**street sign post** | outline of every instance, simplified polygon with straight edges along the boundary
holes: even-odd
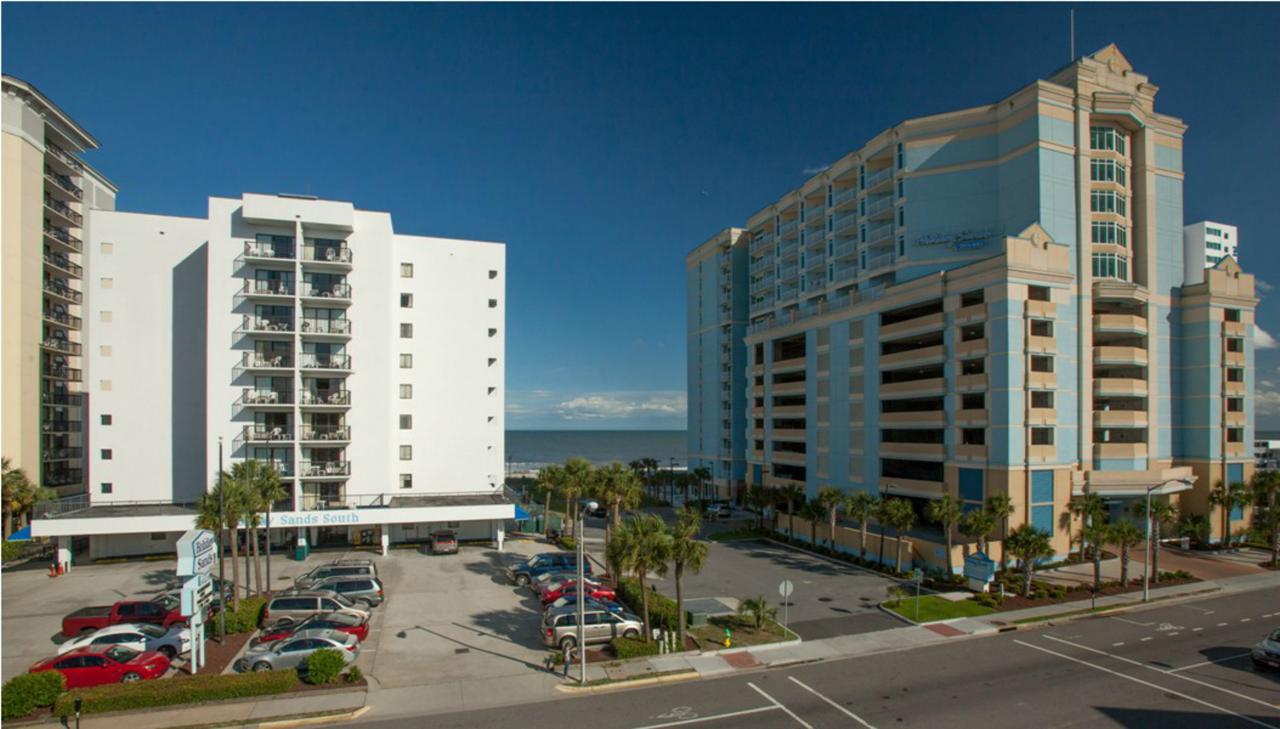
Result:
[[[205,632],[204,618],[212,598],[212,572],[217,562],[218,548],[216,536],[208,530],[192,529],[185,533],[176,544],[177,560],[176,575],[191,578],[183,582],[181,593],[181,613],[189,618],[188,622],[191,647],[191,671],[194,675],[206,663]]]
[[[783,599],[783,608],[784,612],[783,619],[783,626],[785,631],[788,623],[789,598],[794,591],[794,584],[789,580],[783,580],[779,585],[778,590]]]
[[[915,621],[919,622],[919,605],[921,585],[923,580],[923,571],[919,567],[912,570],[912,577],[915,583],[916,588],[915,611]]]

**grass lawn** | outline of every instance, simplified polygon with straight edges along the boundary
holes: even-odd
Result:
[[[725,628],[730,628],[732,647],[760,645],[792,639],[792,635],[784,631],[781,625],[773,621],[767,621],[760,630],[755,629],[753,620],[746,616],[723,616],[710,618],[707,625],[688,628],[689,634],[695,638],[703,650],[712,650],[723,647]]]
[[[981,605],[971,599],[952,601],[930,595],[924,595],[919,598],[919,616],[916,615],[916,598],[912,597],[886,603],[886,607],[904,617],[919,622],[928,622],[955,618],[984,616],[996,611],[992,608]]]

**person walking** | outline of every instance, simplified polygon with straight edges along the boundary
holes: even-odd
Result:
[[[563,672],[563,677],[567,679],[569,674],[569,668],[573,658],[573,653],[572,646],[566,641],[562,648]]]

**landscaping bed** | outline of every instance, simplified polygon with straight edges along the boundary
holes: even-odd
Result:
[[[206,664],[200,668],[200,675],[222,673],[231,663],[241,650],[249,641],[254,633],[248,632],[229,634],[223,644],[219,644],[216,638],[211,638],[206,641]]]
[[[917,617],[916,606],[917,598],[913,596],[887,601],[884,606],[896,614],[913,621],[921,623],[968,617],[978,617],[997,612],[996,608],[981,604],[972,598],[954,601],[932,595],[922,595],[919,599],[919,611]]]
[[[688,634],[696,643],[696,647],[704,651],[724,649],[725,629],[730,629],[731,647],[749,647],[790,640],[794,636],[774,620],[766,620],[758,630],[749,616],[722,616],[710,618],[706,625],[686,629]]]
[[[1075,587],[1057,586],[1048,586],[1045,590],[1045,584],[1035,580],[1032,585],[1042,585],[1039,589],[1033,588],[1033,597],[1014,593],[1006,587],[1006,597],[1002,600],[989,592],[987,597],[975,598],[981,601],[994,601],[994,611],[1002,612],[1069,602],[1090,600],[1093,594],[1089,586],[1083,585]],[[1172,586],[1195,583],[1203,581],[1185,572],[1164,573],[1160,581],[1151,583],[1151,588]],[[1104,582],[1096,596],[1100,597],[1138,592],[1143,589],[1140,578],[1135,585],[1131,579],[1131,584],[1127,589],[1122,587],[1118,581]]]

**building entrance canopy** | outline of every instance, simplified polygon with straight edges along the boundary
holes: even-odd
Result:
[[[1144,497],[1149,493],[1154,496],[1163,496],[1191,490],[1197,479],[1189,467],[1136,471],[1107,471],[1097,470],[1073,473],[1073,496],[1082,496],[1086,491],[1105,497]]]

